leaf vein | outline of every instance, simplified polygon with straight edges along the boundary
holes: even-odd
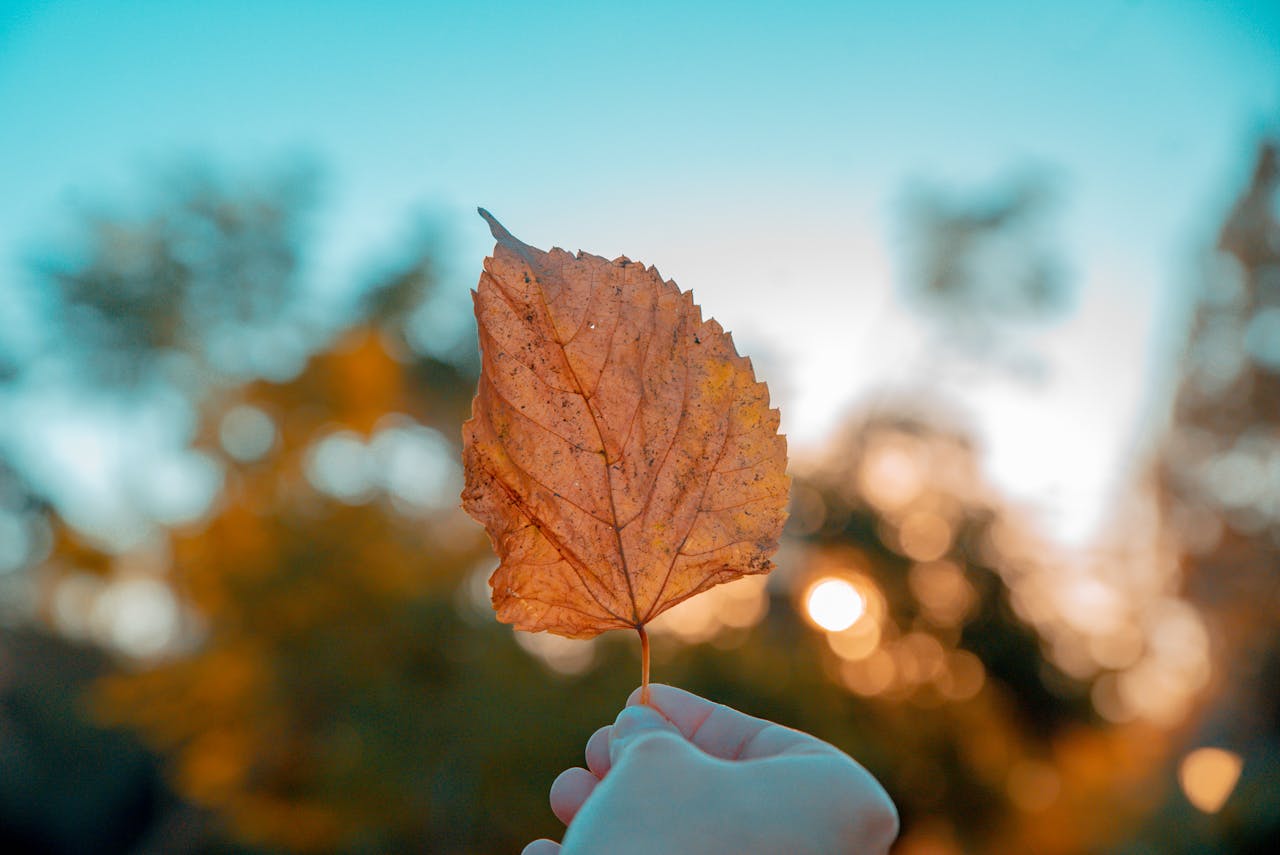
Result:
[[[635,594],[621,537],[621,530],[617,524],[617,510],[613,492],[612,473],[607,463],[603,432],[594,412],[591,408],[580,379],[568,358],[564,343],[558,339],[552,320],[545,292],[540,285],[537,290],[547,322],[550,328],[551,338],[559,348],[561,357],[579,396],[582,397],[601,445],[601,461],[603,466],[611,514],[613,518],[612,526],[614,534],[615,546],[621,565],[621,569],[635,618],[638,622],[638,608],[635,602]]]
[[[668,566],[662,583],[647,613],[646,619],[651,616],[660,603],[669,582],[677,558],[682,552],[683,548],[697,523],[698,513],[694,513],[691,518],[689,526],[680,542]],[[726,426],[726,435],[711,471],[715,469],[728,446],[729,435],[729,426]],[[709,479],[702,482],[702,494],[698,497],[699,507],[708,485]],[[685,391],[685,397],[687,402],[688,370],[688,362],[686,358]],[[681,419],[683,419],[684,412],[687,407],[687,403],[682,406]],[[730,412],[730,425],[732,420]],[[685,347],[687,351],[687,339]]]
[[[604,605],[583,576],[589,577],[603,588],[607,586],[593,573],[587,567],[585,562],[551,533],[539,525],[536,517],[527,506],[518,492],[487,467],[482,467],[486,473],[508,496],[516,510],[528,519],[538,529],[538,533],[560,553],[578,578],[587,594],[608,614],[619,620],[625,620]]]
[[[718,545],[709,549],[696,552],[689,552],[679,551],[676,555],[682,555],[686,557],[696,557],[713,553],[734,546],[747,543],[752,543],[755,541],[751,537],[737,540]]]
[[[596,397],[605,372],[610,363],[613,345],[618,327],[621,325],[621,320],[622,312],[620,306],[615,313],[614,322],[610,330],[608,338],[605,346],[605,355],[594,383],[590,395],[593,400]]]
[[[711,508],[699,507],[699,512],[704,513],[718,513],[723,511],[736,509],[751,504],[775,498],[785,494],[775,492],[760,495],[734,504]]]
[[[647,375],[646,367],[651,344],[654,337],[653,332],[657,324],[657,294],[651,294],[649,334],[645,338],[644,345],[640,360],[640,396],[629,420],[624,439],[619,446],[619,453],[625,455],[628,446],[639,414],[647,398],[646,387],[644,379]],[[628,523],[638,517],[640,513],[636,513]]]
[[[555,437],[576,450],[588,454],[597,454],[595,450],[585,448],[538,421],[523,411],[501,391],[491,377],[486,374],[484,379],[488,380],[488,385],[498,399],[513,413]]]
[[[556,498],[581,511],[589,517],[606,526],[614,525],[610,520],[600,517],[576,501],[570,498],[544,482],[539,477],[507,455],[511,466],[523,474],[536,485],[553,494]]]

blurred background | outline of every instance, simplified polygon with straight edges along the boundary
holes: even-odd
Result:
[[[655,263],[733,332],[781,409],[794,478],[790,520],[773,575],[726,584],[667,613],[654,626],[654,678],[813,733],[847,750],[883,781],[902,811],[901,855],[972,853],[1271,853],[1280,838],[1280,14],[1273,4],[1090,0],[1058,8],[1018,3],[602,4],[0,1],[0,851],[20,853],[505,853],[559,831],[546,790],[638,682],[637,640],[618,632],[587,643],[513,632],[493,619],[486,580],[496,563],[483,532],[458,509],[460,435],[479,368],[469,297],[492,241],[473,207],[484,204],[524,241]]]

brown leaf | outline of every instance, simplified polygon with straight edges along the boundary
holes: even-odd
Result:
[[[490,580],[497,617],[519,629],[587,639],[611,628],[639,628],[668,608],[712,586],[744,575],[768,572],[784,522],[788,488],[785,438],[778,434],[778,411],[769,408],[767,389],[715,320],[703,321],[692,296],[641,263],[527,247],[482,210],[498,243],[473,295],[482,353],[482,373],[470,420],[464,425],[465,509],[485,526],[501,562]]]

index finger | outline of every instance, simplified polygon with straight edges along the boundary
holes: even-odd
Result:
[[[839,753],[838,749],[810,735],[747,714],[680,689],[662,684],[650,684],[650,705],[672,722],[691,743],[712,756],[725,760],[749,760],[786,754]],[[639,688],[628,698],[627,706],[639,704]]]

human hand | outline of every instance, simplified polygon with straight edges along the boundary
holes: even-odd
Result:
[[[527,845],[521,855],[627,855],[679,853],[683,855],[732,855],[766,853],[883,855],[897,834],[897,811],[878,781],[840,750],[810,735],[757,718],[670,686],[653,684],[649,706],[639,705],[639,690],[633,693],[614,724],[598,729],[586,745],[587,768],[570,768],[555,779],[549,795],[553,812],[568,826],[562,845],[543,839]]]

